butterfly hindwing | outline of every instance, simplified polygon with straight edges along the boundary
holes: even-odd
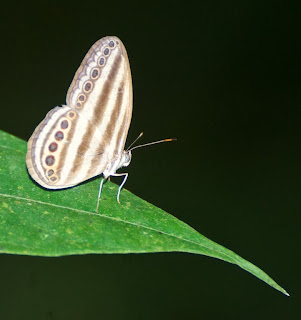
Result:
[[[46,117],[37,128],[28,143],[28,149],[26,161],[29,172],[38,183],[47,188],[54,189],[64,188],[75,185],[100,173],[105,169],[108,159],[103,150],[99,150],[99,141],[95,140],[87,140],[87,134],[80,134],[86,132],[91,133],[88,128],[91,127],[91,123],[68,106],[54,108]],[[73,139],[75,130],[83,129],[77,133],[78,139]]]

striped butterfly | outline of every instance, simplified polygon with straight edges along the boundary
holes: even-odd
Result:
[[[129,166],[131,159],[131,151],[135,148],[124,150],[125,143],[131,120],[133,99],[131,71],[126,50],[122,42],[117,37],[111,36],[100,39],[93,45],[84,58],[74,77],[67,93],[66,105],[52,109],[37,127],[28,141],[28,146],[26,160],[28,171],[32,178],[39,184],[48,189],[61,189],[71,187],[102,173],[105,178],[101,180],[98,197],[96,211],[98,211],[99,200],[104,180],[111,176],[123,176],[124,178],[118,190],[117,201],[119,202],[120,192],[128,176],[128,173],[115,173],[118,168]],[[166,139],[163,141],[170,141],[173,139]]]

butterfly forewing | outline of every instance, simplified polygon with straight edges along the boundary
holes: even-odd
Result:
[[[101,39],[94,44],[86,55],[75,75],[67,94],[67,106],[57,107],[50,111],[34,132],[29,140],[26,161],[29,172],[34,180],[46,188],[55,189],[70,187],[101,173],[119,159],[124,149],[125,142],[131,119],[132,111],[132,83],[129,62],[125,48],[120,40],[116,37],[107,37]]]

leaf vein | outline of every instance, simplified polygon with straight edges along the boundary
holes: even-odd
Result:
[[[167,236],[173,237],[177,239],[185,241],[196,245],[213,251],[218,253],[224,256],[231,258],[231,257],[224,252],[208,246],[199,243],[189,239],[184,238],[156,229],[140,224],[135,223],[118,218],[115,218],[104,214],[100,214],[84,210],[69,207],[45,202],[37,200],[30,199],[17,196],[0,193],[0,196],[17,199],[19,200],[33,202],[45,205],[52,206],[60,208],[78,212],[79,213],[91,215],[98,216],[101,218],[105,218],[131,225],[144,228],[152,231],[159,232]],[[234,259],[235,261],[239,261],[235,259]],[[233,255],[232,258],[233,259]]]

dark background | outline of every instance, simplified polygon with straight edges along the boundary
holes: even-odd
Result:
[[[177,142],[145,148],[134,152],[126,188],[137,195],[181,219],[206,236],[234,251],[264,270],[292,295],[288,298],[239,268],[221,261],[201,256],[181,253],[126,255],[94,255],[52,258],[0,255],[0,319],[258,319],[296,319],[300,313],[300,157],[300,24],[301,1],[99,1],[12,1],[1,4],[1,111],[0,128],[25,140],[29,138],[35,127],[52,107],[65,103],[65,96],[74,74],[86,52],[95,41],[106,35],[117,35],[125,43],[131,64],[134,92],[134,109],[128,144],[143,130],[145,135],[140,143],[176,136]]]

